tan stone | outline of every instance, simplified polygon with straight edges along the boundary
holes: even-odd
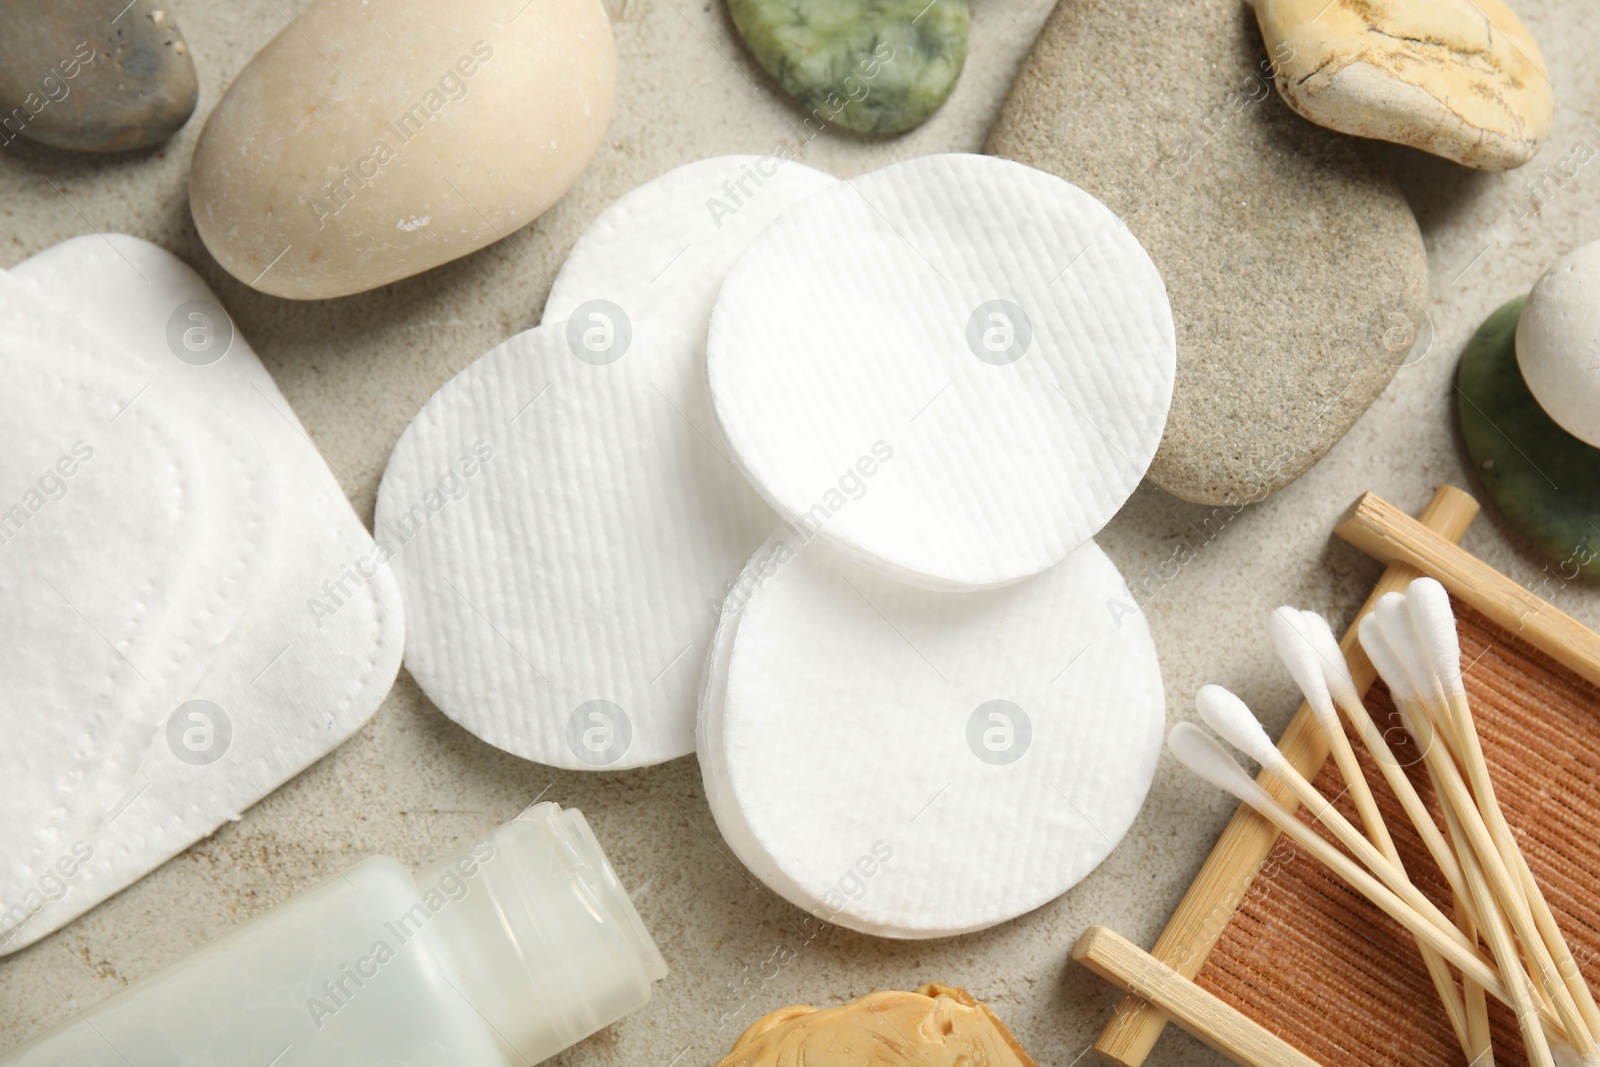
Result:
[[[612,33],[601,0],[453,0],[391,0],[387,3],[317,0],[248,63],[213,110],[197,142],[190,182],[192,216],[209,252],[236,278],[264,292],[297,299],[329,298],[368,290],[440,265],[502,239],[544,212],[572,186],[600,144],[612,112],[616,65]]]
[[[1341,132],[1409,145],[1472,167],[1499,171],[1526,164],[1549,133],[1554,110],[1553,89],[1538,46],[1516,15],[1498,0],[1255,0],[1256,15],[1267,47],[1279,59],[1275,84],[1287,103],[1304,117]]]

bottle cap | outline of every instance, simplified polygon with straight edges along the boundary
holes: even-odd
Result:
[[[461,993],[494,1029],[503,1048],[514,1062],[538,1063],[645,1005],[654,982],[666,976],[667,966],[580,811],[547,802],[534,805],[461,856],[418,876],[421,888],[453,874],[467,885],[466,894],[439,913],[435,926],[456,973],[451,977]]]

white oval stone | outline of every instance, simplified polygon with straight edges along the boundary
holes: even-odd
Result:
[[[408,0],[369,5],[319,0],[252,59],[214,109],[197,143],[190,184],[191,208],[201,238],[220,264],[237,278],[266,293],[300,299],[328,298],[363,291],[427,270],[503,238],[541,214],[567,191],[598,147],[612,111],[616,59],[609,23],[600,0],[460,0],[446,5]]]
[[[1581,247],[1555,261],[1534,286],[1521,312],[1516,335],[1516,352],[1520,370],[1535,399],[1562,428],[1592,446],[1600,447],[1600,240]]]

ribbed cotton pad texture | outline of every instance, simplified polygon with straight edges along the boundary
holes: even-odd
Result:
[[[781,516],[910,581],[933,587],[993,587],[1046,569],[1093,535],[1124,504],[1153,458],[1164,428],[1175,371],[1174,329],[1163,283],[1152,261],[1118,218],[1095,198],[1057,177],[1008,161],[971,154],[918,157],[821,190],[796,204],[760,233],[730,271],[714,306],[709,335],[709,376],[717,417],[742,466]],[[891,455],[858,500],[852,469],[875,448]]]
[[[787,534],[761,547],[729,596],[706,673],[699,751],[710,805],[730,848],[768,886],[801,908],[854,930],[897,938],[941,937],[993,926],[1061,895],[1099,864],[1128,830],[1148,790],[1156,765],[1164,722],[1162,678],[1148,629],[1115,567],[1092,540],[1036,578],[997,590],[957,593],[917,590],[841,557],[817,539],[796,551]]]
[[[528,759],[570,769],[615,769],[652,764],[693,752],[697,684],[723,596],[749,555],[778,522],[733,466],[708,408],[702,346],[676,330],[645,320],[633,324],[627,338],[578,322],[546,324],[512,338],[475,362],[432,397],[400,438],[380,486],[376,515],[378,539],[393,544],[407,615],[406,666],[440,709],[486,742]]]
[[[797,162],[770,156],[734,155],[707,158],[680,166],[628,192],[604,211],[580,237],[560,269],[544,308],[543,320],[550,323],[599,309],[604,315],[616,313],[595,302],[608,302],[632,320],[654,317],[703,340],[712,305],[727,270],[761,229],[794,202],[837,182],[833,177]]]

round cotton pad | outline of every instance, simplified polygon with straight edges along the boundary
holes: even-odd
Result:
[[[538,762],[574,769],[616,769],[657,763],[693,751],[697,681],[724,592],[777,520],[730,463],[709,411],[699,345],[659,324],[639,322],[628,335],[590,336],[597,328],[557,322],[520,334],[484,356],[439,390],[402,435],[379,488],[375,535],[398,573],[407,615],[406,666],[444,713],[492,745]]]
[[[1044,570],[1094,534],[1126,501],[1155,455],[1170,403],[1175,364],[1174,327],[1160,274],[1122,222],[1089,194],[1051,175],[1008,161],[973,154],[916,158],[822,190],[795,205],[759,234],[729,273],[715,304],[709,334],[709,376],[717,417],[743,467],[783,517],[919,585],[961,587],[996,586]]]
[[[734,588],[708,662],[699,751],[713,813],[732,850],[775,892],[827,921],[881,936],[916,938],[952,935],[998,924],[1048,902],[1085,877],[1127,832],[1152,781],[1165,716],[1160,671],[1148,629],[1115,567],[1092,541],[1035,579],[998,590],[958,593],[918,590],[840,557],[815,540],[797,551],[782,541],[763,546]]]
[[[548,322],[586,314],[609,303],[631,319],[656,317],[698,339],[704,337],[711,308],[726,272],[757,233],[794,202],[837,182],[833,177],[802,164],[772,156],[734,155],[708,158],[680,166],[630,191],[605,210],[579,238],[555,279],[542,316]]]

